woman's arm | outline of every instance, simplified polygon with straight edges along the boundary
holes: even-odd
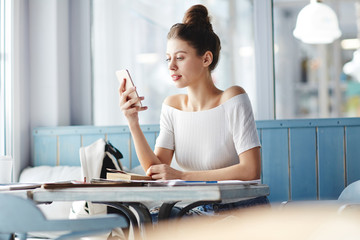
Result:
[[[261,170],[261,162],[260,147],[256,147],[251,149],[240,154],[239,157],[240,163],[229,167],[212,170],[200,171],[195,171],[183,172],[172,168],[167,164],[162,164],[154,165],[148,168],[147,175],[151,175],[153,179],[179,179],[191,181],[198,181],[196,180],[205,181],[234,180],[254,180],[260,178]]]
[[[139,124],[134,123],[130,125],[129,126],[132,135],[135,148],[138,158],[142,166],[145,171],[151,166],[154,165],[165,164],[170,165],[172,158],[173,154],[173,150],[165,149],[161,148],[154,152],[153,151],[150,147],[141,129]]]
[[[160,151],[157,157],[154,153],[150,147],[139,125],[138,112],[143,111],[147,109],[147,107],[143,107],[135,106],[136,103],[144,99],[144,97],[134,98],[129,97],[130,94],[135,91],[134,87],[127,90],[125,88],[125,78],[120,86],[119,91],[119,104],[122,111],[124,115],[128,120],[128,124],[133,140],[136,152],[140,162],[142,166],[145,171],[152,165],[161,164],[163,163],[170,164],[172,157],[173,151],[164,149],[164,151]]]

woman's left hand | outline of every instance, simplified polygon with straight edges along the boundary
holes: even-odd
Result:
[[[176,170],[168,165],[166,164],[160,164],[156,165],[153,165],[149,167],[146,173],[147,175],[152,177],[152,179],[157,180],[163,180],[178,179],[182,179],[183,173],[182,171]]]

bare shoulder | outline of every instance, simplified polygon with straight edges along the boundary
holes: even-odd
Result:
[[[222,95],[221,100],[222,103],[238,95],[246,93],[246,92],[242,87],[238,86],[233,86],[229,88],[224,91]]]
[[[171,107],[181,110],[183,107],[185,100],[187,96],[184,94],[178,94],[176,95],[172,95],[165,98],[164,103],[165,104]]]

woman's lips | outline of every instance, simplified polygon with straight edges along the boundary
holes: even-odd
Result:
[[[176,74],[172,75],[171,76],[174,82],[175,81],[179,80],[182,76],[180,75],[174,75]]]

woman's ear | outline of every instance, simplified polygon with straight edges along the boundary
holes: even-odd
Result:
[[[212,64],[213,59],[213,55],[211,51],[206,51],[204,55],[203,56],[203,63],[204,67],[206,67],[210,66],[211,62]]]

